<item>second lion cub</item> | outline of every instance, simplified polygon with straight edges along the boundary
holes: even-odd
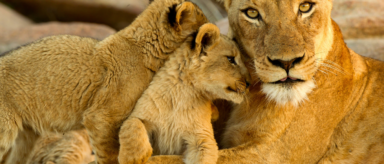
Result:
[[[141,163],[145,163],[151,155],[177,155],[184,154],[184,162],[188,164],[197,163],[216,163],[218,156],[218,148],[213,135],[213,131],[211,122],[212,108],[211,104],[214,99],[224,99],[239,103],[243,100],[245,92],[248,86],[249,75],[247,70],[241,59],[240,53],[234,42],[224,36],[220,36],[219,29],[214,25],[209,23],[202,26],[195,37],[191,37],[178,49],[170,56],[170,58],[154,77],[149,87],[138,101],[133,111],[127,120],[122,125],[119,136],[120,142],[119,163],[124,164]]]

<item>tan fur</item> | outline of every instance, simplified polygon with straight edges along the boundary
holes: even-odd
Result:
[[[65,134],[51,133],[47,135],[41,137],[37,140],[35,145],[27,160],[26,164],[38,164],[42,163],[63,164],[87,164],[95,159],[93,155],[92,156],[92,151],[91,146],[89,142],[89,138],[86,130],[80,130],[76,131],[71,131]]]
[[[243,103],[234,108],[228,121],[221,144],[225,149],[219,151],[219,158],[217,163],[223,164],[244,163],[365,163],[384,163],[384,102],[381,98],[384,94],[384,62],[360,56],[346,47],[338,25],[332,21],[330,16],[332,5],[332,0],[316,0],[308,1],[315,3],[314,10],[307,15],[297,14],[299,4],[305,1],[294,0],[226,0],[229,17],[229,21],[233,35],[253,64],[249,68],[254,81],[248,95],[249,104]],[[315,88],[303,88],[299,91],[301,83],[293,83],[292,87],[298,87],[296,91],[287,89],[282,93],[271,96],[263,90],[265,86],[288,75],[285,71],[269,62],[267,57],[283,60],[288,60],[305,54],[305,58],[289,70],[289,75],[303,80],[307,82],[313,81]],[[241,10],[249,8],[257,9],[262,14],[262,20],[257,23],[247,20]],[[149,163],[181,163],[181,156],[160,156],[150,158]],[[299,92],[305,96],[298,99],[290,99],[285,102],[279,102],[279,96],[288,96]],[[275,84],[275,92],[280,89],[283,84]],[[220,115],[222,111],[219,107]]]
[[[149,84],[153,76],[172,52],[184,42],[187,37],[197,31],[200,26],[208,21],[198,7],[190,2],[183,2],[183,0],[164,0],[162,1],[155,1],[128,27],[101,41],[73,36],[54,36],[45,38],[6,54],[0,58],[0,137],[0,160],[14,143],[19,131],[23,131],[23,126],[27,125],[37,132],[43,135],[47,132],[63,132],[85,128],[88,130],[92,146],[96,154],[97,163],[117,163],[117,159],[119,147],[118,138],[118,131],[123,121],[127,118],[139,97]]]
[[[1,164],[26,164],[29,156],[32,150],[36,144],[36,142],[40,137],[40,135],[35,133],[34,130],[29,127],[23,127],[23,130],[19,132],[16,140],[14,145],[13,145],[12,149],[10,149]]]
[[[239,103],[243,100],[246,89],[246,79],[250,78],[245,65],[242,63],[240,53],[235,43],[224,36],[219,37],[220,33],[219,28],[212,24],[205,24],[200,29],[195,39],[188,41],[177,50],[154,77],[150,85],[138,101],[130,117],[123,123],[120,133],[120,146],[119,163],[124,164],[145,163],[151,155],[184,155],[184,162],[188,164],[215,164],[218,156],[218,148],[213,135],[213,131],[211,121],[215,116],[216,107],[212,104],[212,100],[217,99],[225,99]],[[236,64],[233,64],[228,61],[228,55],[235,58]]]

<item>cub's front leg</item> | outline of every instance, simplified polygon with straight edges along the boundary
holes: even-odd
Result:
[[[213,136],[213,132],[212,128],[210,129],[205,129],[190,135],[189,136],[186,140],[187,142],[187,149],[184,155],[185,156],[184,161],[187,164],[215,164],[217,163],[218,155],[218,147],[216,142]]]
[[[120,127],[127,116],[127,112],[122,110],[114,110],[106,108],[102,108],[98,109],[92,109],[84,113],[84,121],[83,123],[86,128],[88,132],[92,147],[95,153],[95,163],[100,164],[113,164],[118,163],[119,145],[120,147],[118,137]]]
[[[149,140],[147,131],[144,124],[143,125],[142,121],[137,118],[129,118],[124,122],[122,126],[119,134],[120,148],[119,155],[118,159],[120,164],[141,164],[145,163],[152,154],[152,148]]]

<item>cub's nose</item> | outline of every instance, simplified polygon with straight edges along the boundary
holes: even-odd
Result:
[[[294,65],[299,63],[300,62],[301,62],[304,57],[305,53],[302,57],[294,58],[290,60],[287,61],[278,59],[274,60],[272,60],[268,57],[267,57],[269,62],[270,62],[274,65],[282,68],[288,72],[290,68],[294,67]]]
[[[247,80],[246,82],[246,87],[247,89],[250,85],[250,84]]]

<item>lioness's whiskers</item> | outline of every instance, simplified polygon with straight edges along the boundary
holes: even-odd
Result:
[[[329,69],[323,67],[321,68],[323,72],[324,71],[330,73],[331,73],[337,76],[338,74],[335,72]]]
[[[328,62],[326,63],[331,64],[334,66],[338,67],[340,69],[345,69],[336,63],[330,60],[325,59],[324,62]]]
[[[334,67],[331,65],[323,63],[322,66],[327,67],[334,70],[339,72],[345,75],[345,72],[341,70],[336,68],[337,67]]]
[[[337,64],[329,60],[325,60],[326,63],[327,61],[327,64],[331,65],[336,67],[345,74],[351,74],[349,73],[344,70],[344,68]]]
[[[317,82],[313,76],[312,79],[314,81],[315,85],[316,89],[317,87]]]
[[[318,69],[319,71],[326,75],[328,75],[328,74],[320,69]]]
[[[253,85],[252,87],[256,86],[256,84],[257,84],[262,80],[258,79]]]
[[[321,60],[321,62],[320,66],[324,66],[330,68],[331,68],[345,75],[346,74],[348,74],[341,66],[334,62],[326,59],[317,58],[316,61],[316,62],[320,62]]]
[[[338,67],[339,69],[343,69],[341,66],[336,63],[332,61],[327,59],[318,58],[315,60],[319,61],[326,62],[329,64],[333,64],[331,65]]]

